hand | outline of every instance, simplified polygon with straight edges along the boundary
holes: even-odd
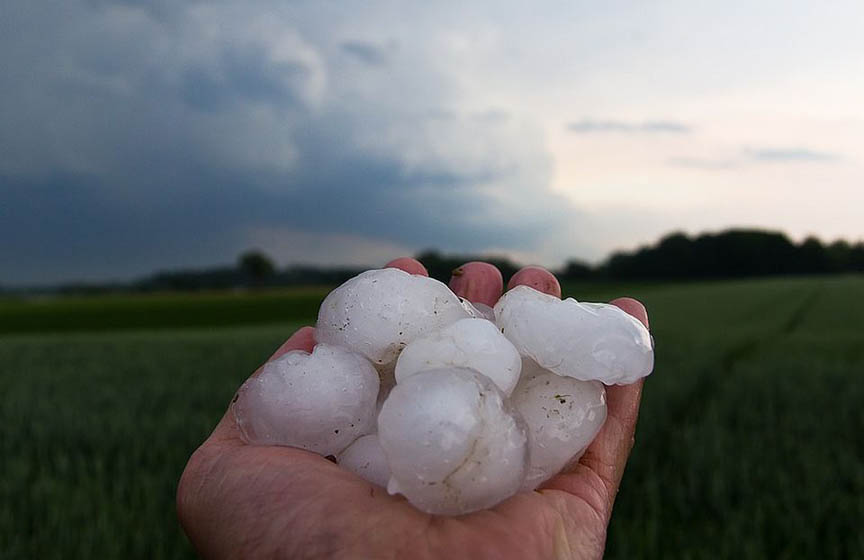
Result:
[[[318,455],[290,447],[251,446],[243,442],[230,407],[209,438],[190,458],[178,487],[177,504],[180,522],[197,551],[206,558],[569,558],[601,558],[604,549],[607,527],[623,471],[632,446],[642,388],[642,381],[632,385],[607,387],[608,416],[602,429],[574,469],[550,479],[537,491],[518,494],[489,510],[457,517],[437,517],[418,511],[400,496],[393,496]],[[501,273],[487,263],[468,263],[455,271],[450,287],[461,297],[493,306],[503,291]],[[529,267],[517,272],[508,287],[524,284],[560,297],[561,289],[553,275],[541,268]],[[314,345],[314,328],[302,327],[276,351],[272,359],[292,350],[311,351]],[[646,309],[636,300],[622,298],[612,302],[647,325]],[[413,259],[398,259],[389,265],[417,274],[427,274],[422,265]]]

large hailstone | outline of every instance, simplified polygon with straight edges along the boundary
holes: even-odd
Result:
[[[580,303],[570,297],[564,301],[526,286],[519,286],[505,293],[494,308],[497,325],[523,356],[532,359],[542,367],[560,375],[582,380],[597,380],[607,384],[630,384],[652,372],[654,358],[652,339],[647,329],[636,319],[614,305],[594,303]]]
[[[405,347],[396,362],[395,377],[397,383],[403,382],[406,378],[419,372],[435,369],[458,367],[476,370],[492,380],[501,391],[508,395],[512,392],[518,381],[521,368],[521,358],[515,347],[501,333],[494,324],[485,319],[475,318],[461,319],[441,329],[416,339]]]
[[[356,474],[367,481],[382,487],[386,487],[390,477],[390,469],[378,438],[377,434],[369,434],[359,438],[338,455],[337,464]]]
[[[295,446],[324,455],[336,455],[360,436],[373,432],[375,427],[376,400],[379,387],[378,374],[370,362],[363,356],[343,348],[319,343],[311,354],[301,351],[292,351],[266,364],[258,375],[251,378],[241,387],[233,406],[235,417],[245,440],[251,444]]]
[[[364,272],[341,285],[326,297],[319,310],[316,334],[316,341],[342,346],[364,355],[377,365],[384,366],[392,363],[407,344],[417,338],[470,315],[458,297],[444,284],[431,278],[410,274],[398,269],[389,268]]]
[[[523,375],[511,398],[511,402],[523,419],[527,428],[529,448],[529,466],[523,486],[524,490],[532,490],[573,462],[579,459],[601,428],[606,418],[607,410],[604,385],[596,381],[584,381],[557,375],[541,368],[527,358],[523,366]]]
[[[516,415],[511,413],[503,395],[486,377],[468,369],[450,368],[418,373],[395,385],[378,418],[379,439],[391,469],[388,491],[403,494],[415,507],[432,514],[462,514],[490,507],[511,496],[519,490],[525,476],[527,440],[523,425]]]

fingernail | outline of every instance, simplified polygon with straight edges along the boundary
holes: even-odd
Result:
[[[478,262],[469,262],[454,270],[448,285],[455,294],[473,303],[482,303],[489,306],[494,306],[503,291],[503,279],[500,272],[496,267],[488,263]]]
[[[384,268],[396,268],[412,274],[424,276],[428,277],[428,272],[424,266],[418,260],[408,257],[400,257],[387,263]]]
[[[647,311],[644,305],[638,300],[628,297],[622,297],[611,301],[610,303],[618,307],[637,319],[647,328],[650,328]]]
[[[523,285],[530,287],[547,294],[555,296],[560,298],[562,294],[560,285],[556,277],[550,272],[542,267],[534,266],[530,266],[521,269],[511,278],[508,284],[508,289]]]

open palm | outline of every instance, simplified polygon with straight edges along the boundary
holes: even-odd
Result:
[[[632,444],[643,383],[607,388],[608,416],[603,427],[576,467],[549,480],[536,491],[520,493],[491,509],[457,517],[434,516],[417,511],[402,496],[394,496],[316,454],[292,448],[247,445],[242,440],[232,412],[228,411],[203,445],[192,455],[181,478],[177,497],[179,518],[198,553],[210,558],[601,558],[613,503]],[[492,305],[502,293],[501,274],[486,263],[469,263],[457,271],[450,285],[458,295]],[[558,282],[547,270],[526,267],[514,276],[509,287],[525,284],[560,297]],[[284,343],[273,357],[292,350],[312,351],[315,330],[305,326]],[[646,309],[635,300],[624,298],[612,302],[647,325]],[[411,259],[400,259],[390,264],[409,272],[426,274],[421,264]]]

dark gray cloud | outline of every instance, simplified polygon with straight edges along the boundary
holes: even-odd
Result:
[[[364,41],[353,40],[340,43],[340,48],[346,53],[364,63],[375,66],[380,66],[384,65],[389,61],[390,55],[390,48]]]
[[[567,130],[578,134],[601,133],[667,133],[680,134],[692,132],[692,127],[684,123],[667,120],[629,121],[601,119],[586,119],[572,122],[567,124]]]
[[[723,158],[715,158],[673,157],[667,161],[670,166],[707,170],[731,170],[764,164],[834,163],[842,160],[842,156],[833,153],[793,147],[775,148],[742,148],[735,156]]]
[[[129,277],[165,267],[187,267],[229,262],[262,230],[350,236],[412,249],[436,246],[446,250],[482,251],[488,248],[529,251],[567,222],[569,205],[548,191],[550,163],[541,137],[530,126],[501,111],[461,113],[447,104],[445,75],[432,75],[429,87],[407,99],[398,80],[414,83],[424,60],[414,61],[401,79],[398,68],[381,85],[361,83],[327,56],[326,34],[302,34],[313,22],[293,13],[275,20],[269,10],[240,10],[219,4],[196,4],[194,9],[164,2],[68,2],[45,8],[20,0],[0,32],[0,105],[0,237],[17,240],[0,248],[0,283],[48,283],[60,280]],[[339,49],[374,65],[386,59],[355,42],[343,41]]]
[[[791,147],[784,148],[750,148],[745,150],[745,155],[752,159],[765,162],[824,162],[835,161],[841,159],[839,155],[827,152],[823,152],[815,151],[803,148]]]
[[[227,104],[251,102],[268,103],[283,107],[301,105],[303,101],[302,87],[309,79],[313,71],[308,65],[296,60],[278,61],[272,59],[262,45],[223,48],[216,58],[215,64],[191,64],[182,72],[181,95],[190,106],[209,111],[224,109]]]
[[[298,142],[300,164],[288,172],[238,170],[203,164],[188,165],[181,161],[182,153],[175,160],[161,159],[159,172],[127,179],[128,192],[117,195],[101,176],[51,174],[40,179],[0,176],[0,197],[4,202],[0,236],[19,241],[0,252],[0,268],[8,281],[40,279],[122,277],[168,266],[200,266],[232,260],[249,229],[266,227],[325,234],[342,234],[389,241],[416,248],[435,246],[450,250],[481,251],[490,247],[529,250],[548,229],[565,218],[561,203],[540,215],[527,204],[522,208],[506,208],[475,186],[507,180],[493,170],[483,169],[464,174],[445,169],[413,169],[397,158],[367,153],[338,138],[317,131],[346,125],[336,117],[333,124],[320,123],[316,132]]]

